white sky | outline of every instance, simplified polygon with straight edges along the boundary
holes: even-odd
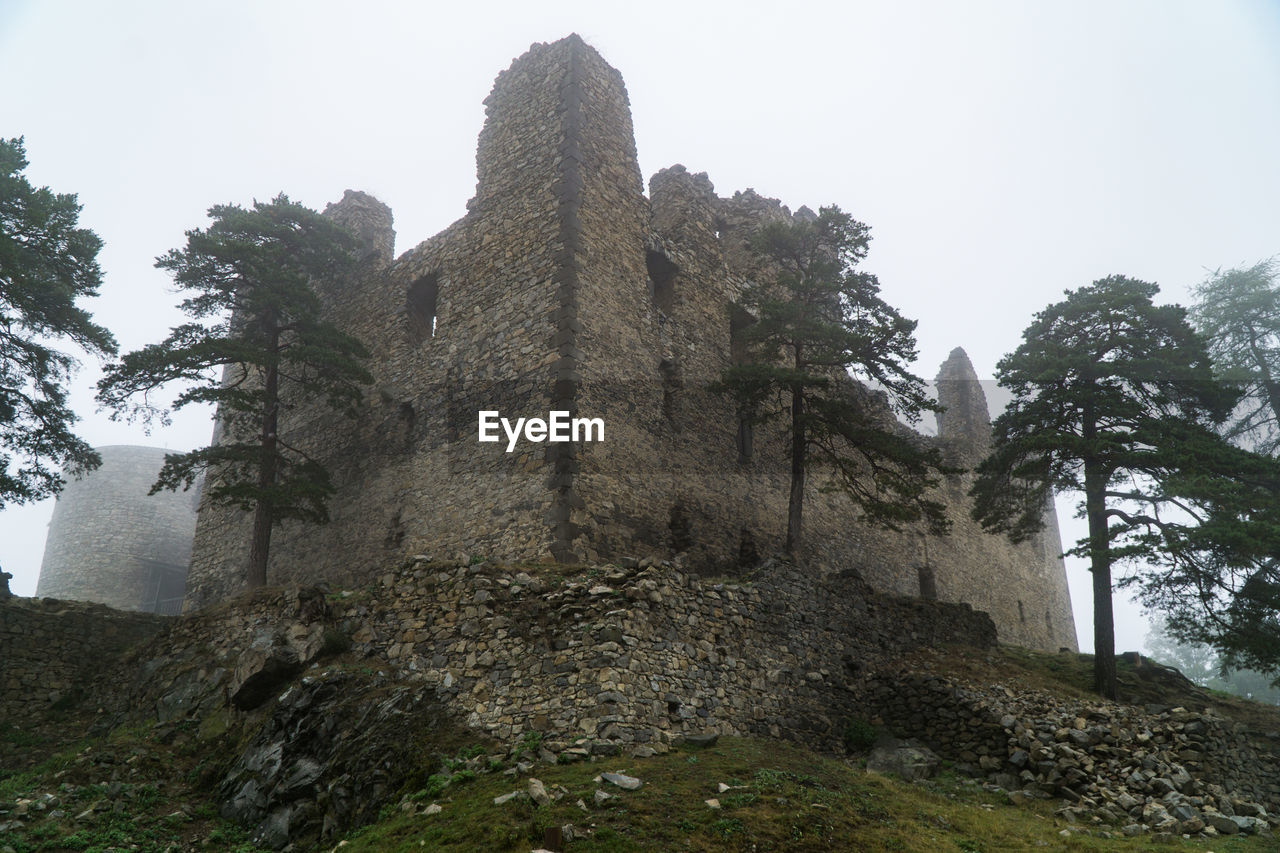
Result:
[[[79,194],[83,223],[105,239],[103,294],[90,308],[128,350],[158,340],[181,317],[153,258],[183,241],[211,204],[268,199],[280,191],[318,209],[350,188],[369,190],[394,208],[401,252],[461,217],[475,184],[474,149],[492,79],[531,44],[578,32],[622,72],[630,93],[643,175],[678,162],[709,175],[722,196],[750,186],[793,207],[836,203],[873,227],[874,242],[866,267],[879,275],[887,300],[920,322],[917,372],[930,379],[953,346],[964,346],[983,377],[1016,345],[1032,314],[1071,289],[1114,272],[1159,282],[1167,301],[1181,301],[1207,269],[1250,263],[1280,251],[1280,2],[1153,0],[776,3],[584,3],[84,2],[0,0],[0,136],[25,135],[32,183]],[[82,434],[93,444],[144,443],[186,449],[208,441],[209,416],[198,412],[149,437],[94,412],[90,390],[97,371],[86,368],[75,385]],[[0,513],[0,558],[19,594],[33,594],[51,502]],[[1081,647],[1091,648],[1089,575],[1077,564],[1069,568]],[[1138,648],[1147,629],[1136,607],[1118,610],[1117,647]],[[1080,536],[1066,500],[1059,500],[1065,537]]]

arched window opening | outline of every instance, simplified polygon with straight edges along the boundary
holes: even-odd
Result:
[[[438,273],[431,273],[416,280],[408,289],[406,303],[409,334],[414,343],[420,343],[435,336],[437,328]]]

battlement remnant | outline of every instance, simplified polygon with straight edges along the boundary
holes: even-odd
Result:
[[[370,411],[358,422],[336,423],[319,408],[293,405],[281,431],[328,467],[338,488],[326,527],[281,526],[273,540],[270,580],[364,584],[371,575],[410,556],[474,554],[506,561],[602,562],[628,557],[679,555],[687,570],[735,574],[783,546],[789,476],[783,434],[745,428],[732,403],[706,390],[741,349],[740,333],[752,319],[737,303],[744,284],[761,271],[747,244],[761,224],[806,215],[749,190],[721,198],[707,175],[676,165],[654,174],[646,199],[637,160],[627,93],[620,74],[578,36],[533,46],[496,79],[477,149],[478,186],[462,220],[393,259],[391,212],[370,196],[350,191],[327,215],[354,225],[371,250],[359,273],[324,290],[331,319],[362,339],[372,351]],[[967,477],[958,475],[942,487],[956,529],[951,538],[887,531],[863,523],[845,496],[823,490],[818,474],[806,499],[807,551],[800,556],[815,573],[855,568],[878,590],[964,602],[990,613],[1004,641],[1051,649],[1077,645],[1055,528],[1040,541],[1017,546],[983,532],[968,518]],[[188,587],[187,608],[219,600],[240,589],[248,546],[247,517],[207,506],[200,513]],[[556,411],[605,420],[605,442],[518,444],[477,442],[477,416],[482,409],[515,419]],[[974,446],[989,439],[985,404],[971,367],[947,373],[956,407],[943,420],[944,440],[965,435]]]
[[[944,410],[936,415],[939,437],[962,448],[966,455],[978,460],[990,449],[991,423],[987,400],[978,377],[965,351],[959,347],[953,349],[940,368],[935,381],[939,402]]]

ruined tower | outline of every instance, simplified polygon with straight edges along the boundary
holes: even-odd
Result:
[[[948,537],[935,537],[923,543],[920,565],[935,577],[939,599],[966,602],[993,615],[1002,641],[1054,650],[1059,647],[1076,648],[1075,628],[1056,513],[1051,503],[1044,508],[1045,529],[1031,540],[1013,546],[1005,537],[986,534],[968,516],[968,493],[975,476],[969,471],[950,478],[945,488],[952,509],[953,531]],[[935,380],[939,402],[945,410],[937,415],[939,439],[950,463],[969,470],[980,463],[991,448],[991,420],[983,387],[964,349],[955,348],[943,364]]]
[[[577,36],[534,46],[496,79],[477,149],[478,185],[464,218],[397,258],[391,258],[391,212],[368,195],[350,192],[326,213],[354,227],[366,242],[365,267],[354,279],[325,286],[331,317],[370,346],[376,381],[367,418],[343,424],[321,409],[295,406],[282,430],[328,466],[338,487],[326,527],[282,526],[273,540],[269,578],[358,583],[410,554],[481,555],[505,560],[590,562],[627,556],[678,555],[694,571],[731,572],[752,567],[755,556],[781,549],[790,471],[780,435],[746,431],[732,404],[706,390],[738,352],[737,335],[751,318],[735,302],[755,268],[745,243],[762,223],[792,216],[782,204],[748,191],[720,198],[708,177],[675,165],[652,176],[647,199],[637,161],[627,93],[620,75]],[[847,498],[823,491],[816,475],[806,501],[807,559],[817,570],[855,567],[878,588],[918,595],[921,536],[887,533],[860,523]],[[207,506],[200,512],[187,606],[200,606],[239,589],[248,546],[246,517]],[[605,421],[604,442],[491,444],[477,441],[477,414],[484,409],[510,418],[544,416],[553,409]],[[1022,642],[1055,648],[1075,641],[1026,630]],[[940,597],[955,597],[946,566],[938,564],[935,586]],[[959,503],[955,517],[973,529]]]
[[[134,446],[107,446],[97,448],[103,465],[79,479],[70,479],[57,499],[51,519],[36,592],[37,596],[98,602],[126,610],[177,613],[180,609],[196,520],[196,492],[164,491],[151,496],[147,493],[164,463],[165,449]]]

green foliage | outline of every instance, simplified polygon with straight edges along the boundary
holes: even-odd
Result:
[[[470,772],[472,779],[475,774],[468,770],[462,770],[468,762],[485,753],[485,747],[481,744],[473,744],[459,750],[455,756],[442,759],[441,764],[444,769],[451,772],[458,771],[455,775],[459,775]]]
[[[90,314],[76,302],[97,295],[102,279],[97,257],[103,243],[93,231],[77,227],[80,208],[76,196],[33,187],[22,173],[28,164],[23,139],[0,139],[0,506],[36,501],[57,493],[64,486],[63,469],[74,475],[100,465],[99,456],[71,431],[77,418],[67,405],[67,383],[78,365],[77,359],[51,346],[62,340],[92,355],[104,357],[116,352],[116,341],[106,329],[93,323]]]
[[[1223,426],[1224,435],[1259,452],[1274,456],[1280,449],[1280,268],[1275,259],[1268,259],[1246,268],[1217,271],[1193,290],[1196,301],[1191,310],[1191,321],[1206,340],[1216,373],[1221,379],[1238,385],[1243,391],[1241,404]]]
[[[529,730],[523,734],[520,742],[514,750],[514,755],[517,760],[522,756],[526,754],[537,756],[542,746],[544,736],[542,732],[533,730]]]
[[[711,831],[722,838],[728,839],[737,834],[745,833],[746,827],[740,819],[736,818],[722,818],[711,824]]]
[[[1279,476],[1271,460],[1233,448],[1215,432],[1237,403],[1239,390],[1214,380],[1207,351],[1179,306],[1155,306],[1156,285],[1115,275],[1066,294],[1068,298],[1041,311],[1023,334],[1023,344],[999,363],[996,376],[1014,399],[994,425],[994,449],[980,467],[974,490],[974,516],[989,531],[1006,533],[1017,542],[1040,530],[1044,508],[1055,490],[1084,493],[1080,511],[1089,522],[1089,536],[1069,552],[1090,559],[1094,578],[1095,680],[1098,691],[1115,698],[1116,690],[1112,604],[1112,566],[1125,561],[1138,567],[1129,581],[1142,584],[1151,600],[1164,585],[1190,571],[1202,581],[1225,565],[1234,565],[1280,543],[1280,532],[1272,515]]]
[[[869,751],[874,745],[878,736],[876,728],[868,721],[862,718],[857,717],[849,719],[846,723],[843,734],[844,746],[851,752],[859,753]]]
[[[1224,511],[1220,527],[1252,553],[1236,547],[1230,555],[1215,553],[1208,559],[1186,565],[1180,572],[1141,587],[1144,603],[1168,612],[1168,632],[1185,645],[1207,644],[1215,648],[1222,669],[1280,672],[1280,546],[1274,533],[1258,533],[1259,524],[1245,523]],[[1216,272],[1194,290],[1196,300],[1191,319],[1205,336],[1218,377],[1241,391],[1241,400],[1219,431],[1238,445],[1277,459],[1280,453],[1280,267],[1273,258],[1244,268]]]
[[[786,425],[792,458],[792,482],[786,547],[793,552],[801,543],[804,482],[808,468],[819,463],[832,474],[825,488],[846,491],[868,521],[894,529],[924,519],[935,533],[948,529],[943,506],[925,494],[943,468],[939,454],[899,431],[893,417],[884,412],[875,396],[849,377],[865,380],[884,392],[893,411],[912,422],[936,406],[927,398],[924,383],[906,369],[916,356],[913,321],[907,320],[880,298],[876,276],[856,269],[869,250],[869,228],[835,207],[825,207],[815,216],[803,210],[790,221],[765,226],[752,245],[764,268],[759,280],[745,288],[741,303],[754,321],[742,327],[733,364],[711,388],[734,398],[743,421],[755,425],[781,419]]]
[[[412,799],[416,801],[431,800],[439,796],[448,786],[453,778],[451,774],[432,774],[428,778],[424,787],[413,795]]]
[[[255,202],[251,210],[228,204],[210,208],[211,226],[187,232],[187,245],[161,256],[155,265],[170,272],[178,288],[187,294],[180,307],[193,321],[173,328],[164,341],[124,355],[100,380],[98,400],[121,417],[166,421],[170,410],[152,399],[158,388],[175,383],[182,386],[171,408],[204,402],[218,405],[219,442],[187,453],[169,455],[152,491],[190,487],[206,471],[213,472],[204,494],[215,503],[254,513],[254,533],[249,582],[254,586],[265,583],[265,567],[271,527],[289,518],[317,524],[327,522],[327,500],[334,491],[324,466],[281,436],[280,409],[317,399],[339,414],[355,416],[363,403],[362,385],[371,380],[362,363],[369,353],[358,340],[323,319],[315,282],[338,278],[354,264],[355,237],[334,222],[281,195],[269,203]]]
[[[44,743],[44,738],[17,727],[9,723],[0,723],[0,738],[7,742],[20,747],[34,747]]]
[[[347,633],[336,628],[327,628],[323,634],[321,647],[319,651],[319,656],[334,656],[342,654],[350,650],[353,644],[351,636]]]
[[[1276,672],[1262,672],[1248,668],[1228,670],[1223,665],[1223,658],[1212,647],[1205,644],[1179,641],[1170,631],[1165,618],[1154,619],[1145,640],[1145,644],[1151,658],[1163,664],[1174,667],[1195,684],[1222,694],[1242,697],[1272,704],[1280,704],[1280,687],[1275,686]]]
[[[759,800],[759,796],[756,792],[744,792],[728,794],[721,797],[721,803],[723,808],[728,809],[733,809],[749,807],[754,804]]]

